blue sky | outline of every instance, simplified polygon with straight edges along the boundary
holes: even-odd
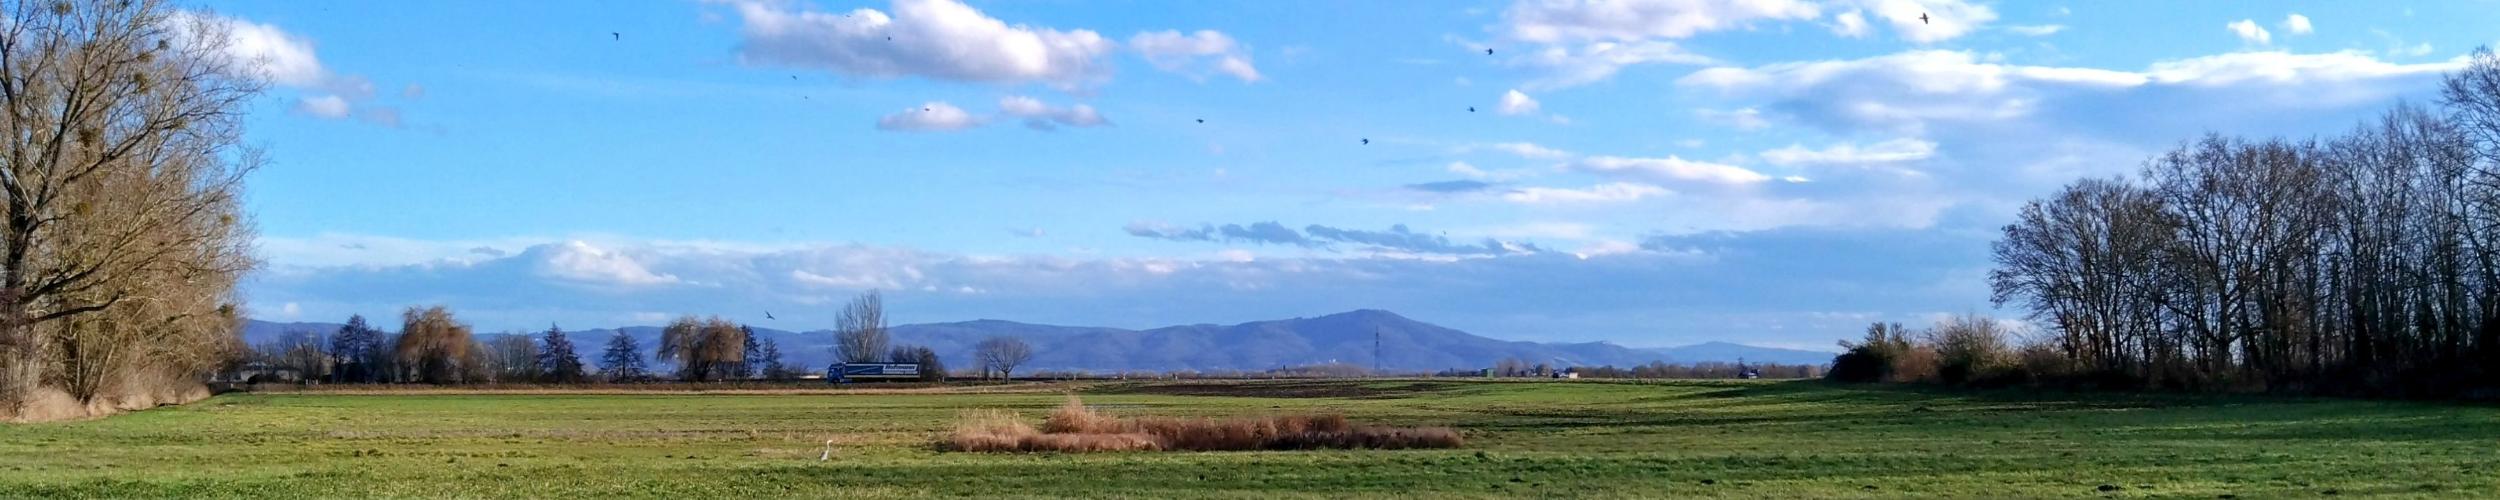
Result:
[[[1662,346],[1715,340],[1824,349],[1870,322],[1988,311],[1987,243],[2020,203],[2079,177],[2131,173],[2146,156],[2204,131],[2304,137],[2338,132],[2400,100],[2426,101],[2440,72],[2499,35],[2500,3],[2042,2],[1737,0],[1396,2],[752,1],[698,2],[206,2],[188,6],[227,19],[239,54],[260,62],[272,85],[253,110],[248,137],[270,160],[250,181],[265,268],[245,285],[251,312],[262,319],[334,321],[352,313],[387,315],[409,304],[447,304],[485,330],[649,324],[680,313],[713,314],[789,330],[827,327],[841,299],[879,288],[899,322],[999,319],[1127,327],[1236,322],[1378,308],[1498,338]]]

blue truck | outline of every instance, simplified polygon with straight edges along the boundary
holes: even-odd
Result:
[[[827,380],[834,384],[868,381],[891,381],[918,380],[920,376],[920,366],[916,363],[837,363],[830,366],[827,371]]]

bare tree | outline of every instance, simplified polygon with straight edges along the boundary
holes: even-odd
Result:
[[[664,328],[657,354],[659,358],[673,361],[678,365],[680,378],[689,381],[721,380],[729,378],[743,366],[747,331],[738,325],[716,316],[703,321],[689,315],[679,318]]]
[[[850,301],[838,313],[836,319],[836,352],[838,359],[848,363],[868,363],[884,361],[881,357],[887,355],[890,342],[880,294],[873,290]]]
[[[190,379],[238,351],[232,282],[256,264],[247,251],[251,231],[238,206],[241,183],[259,157],[241,146],[241,116],[260,84],[241,62],[226,56],[227,32],[208,17],[182,14],[155,0],[100,0],[0,3],[0,144],[0,252],[0,410],[5,410],[45,372],[83,400],[135,379]]]
[[[975,348],[975,357],[981,364],[984,372],[996,372],[1001,379],[1012,378],[1012,373],[1016,367],[1030,360],[1033,354],[1030,346],[1022,340],[1012,337],[999,336],[988,338],[978,343]]]
[[[395,350],[397,357],[404,366],[413,371],[413,378],[429,384],[442,384],[464,382],[474,370],[478,357],[472,354],[478,350],[469,326],[461,323],[442,305],[423,309],[411,307],[403,311],[403,326]]]

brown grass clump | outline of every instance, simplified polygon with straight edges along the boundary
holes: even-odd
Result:
[[[1072,395],[1067,404],[1050,412],[1038,429],[1024,423],[1009,412],[997,410],[967,412],[941,447],[953,451],[1010,452],[1189,451],[1455,448],[1464,445],[1460,433],[1445,427],[1405,428],[1354,424],[1336,414],[1263,416],[1220,419],[1153,417],[1122,418],[1093,411]]]

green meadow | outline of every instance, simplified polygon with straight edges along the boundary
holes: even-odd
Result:
[[[0,426],[0,497],[59,496],[443,497],[447,496],[906,497],[974,495],[1024,497],[1890,497],[2128,497],[2259,498],[2339,496],[2451,497],[2500,495],[2500,412],[2487,406],[2326,399],[1998,392],[1941,392],[1803,382],[1678,382],[1366,380],[1179,383],[1066,383],[919,392],[867,390],[801,393],[236,393],[189,404],[88,421]],[[1009,408],[1036,422],[1073,393],[1105,412],[1128,415],[1213,416],[1337,412],[1363,423],[1455,427],[1468,442],[1454,450],[997,454],[939,452],[933,445],[966,409]]]

